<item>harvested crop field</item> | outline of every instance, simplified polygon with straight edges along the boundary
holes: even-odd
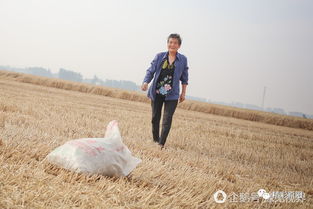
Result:
[[[151,140],[151,108],[149,103],[129,100],[20,82],[2,77],[0,83],[0,208],[174,208],[313,208],[313,130],[281,126],[177,108],[174,116],[171,131],[163,151]],[[103,137],[106,125],[112,120],[117,120],[124,142],[135,156],[143,160],[129,177],[121,178],[113,178],[102,176],[88,176],[74,173],[49,165],[43,158],[54,149],[69,140],[87,137]],[[300,202],[291,202],[291,196],[285,196],[286,202],[268,202],[262,198],[252,202],[245,194],[256,193],[259,189],[264,189],[268,192],[282,192],[293,195],[293,199]],[[227,202],[221,204],[214,202],[213,195],[217,190],[223,190],[228,196]],[[299,199],[300,194],[305,195],[304,199]],[[230,197],[234,197],[232,202]]]

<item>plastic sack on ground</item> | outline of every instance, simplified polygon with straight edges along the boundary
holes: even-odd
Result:
[[[58,147],[49,154],[47,155],[46,159],[51,163],[69,170],[81,173],[96,174],[100,174],[108,176],[127,176],[142,160],[133,156],[125,144],[123,144],[117,121],[113,120],[108,124],[104,138],[82,138],[68,141],[63,145]]]

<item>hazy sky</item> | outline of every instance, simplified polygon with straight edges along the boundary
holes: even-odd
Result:
[[[189,84],[186,95],[201,97],[216,101],[249,103],[261,106],[263,89],[266,85],[265,107],[280,107],[288,111],[299,111],[313,115],[313,0],[218,0],[214,1],[204,0],[154,0],[104,0],[38,0],[34,1],[0,0],[0,65],[9,65],[15,67],[25,67],[40,66],[56,72],[61,68],[79,72],[86,78],[91,78],[94,74],[103,79],[129,80],[142,84],[145,73],[156,53],[166,50],[166,38],[171,33],[178,33],[182,36],[183,42],[179,52],[187,56],[189,65]]]

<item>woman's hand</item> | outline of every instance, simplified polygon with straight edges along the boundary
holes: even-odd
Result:
[[[185,99],[185,94],[181,94],[179,99],[179,103],[183,102]]]
[[[148,87],[148,83],[144,82],[141,87],[142,92],[143,91],[146,91]]]

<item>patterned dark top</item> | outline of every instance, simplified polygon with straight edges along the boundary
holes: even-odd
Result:
[[[169,63],[168,56],[167,56],[162,65],[162,69],[159,76],[157,83],[156,89],[156,93],[161,95],[165,97],[172,88],[173,80],[173,76],[175,68],[174,62],[170,65]]]

